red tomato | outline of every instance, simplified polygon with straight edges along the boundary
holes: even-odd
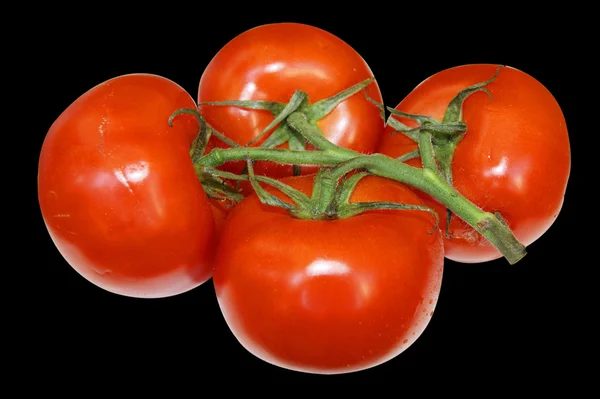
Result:
[[[457,147],[452,164],[453,180],[456,189],[476,204],[488,211],[500,213],[519,240],[525,245],[531,244],[550,228],[561,209],[570,172],[570,144],[565,120],[558,103],[549,91],[538,81],[522,71],[504,66],[495,80],[487,86],[492,95],[492,100],[483,92],[474,93],[464,101],[463,118],[467,125],[467,132]],[[450,101],[463,88],[487,80],[493,76],[498,65],[474,64],[447,69],[432,76],[415,88],[395,109],[408,113],[429,115],[441,120]],[[502,255],[484,237],[454,215],[450,225],[451,239],[445,239],[446,257],[455,261],[468,263],[483,262],[498,258]],[[379,152],[396,157],[416,148],[416,144],[401,134],[391,135],[393,129],[388,128],[379,147]],[[438,208],[445,230],[445,208],[423,193],[427,205]],[[402,119],[408,126],[417,126],[414,122]],[[419,159],[408,163],[421,166]]]
[[[228,214],[230,209],[231,203],[227,200],[212,199],[211,197],[210,201],[213,214],[215,221],[216,235],[220,232]]]
[[[217,250],[213,279],[219,304],[229,328],[244,347],[257,357],[278,366],[299,371],[328,374],[351,372],[375,366],[393,358],[409,347],[426,328],[438,300],[443,269],[443,241],[440,232],[428,233],[433,230],[434,218],[425,211],[371,211],[346,219],[327,221],[302,220],[291,217],[286,211],[261,204],[254,194],[233,208],[224,226]],[[412,204],[423,204],[417,195],[405,186],[383,178],[367,177],[360,181],[351,197],[351,201],[394,201]],[[312,191],[312,176],[284,177],[285,182],[307,194]],[[275,193],[284,201],[288,197]]]
[[[110,292],[136,297],[165,297],[188,291],[211,277],[211,251],[213,244],[214,221],[209,202],[197,178],[189,156],[189,148],[198,130],[197,122],[187,114],[174,120],[172,128],[168,124],[169,117],[177,108],[194,107],[194,101],[184,89],[166,78],[145,74],[133,74],[113,78],[93,88],[81,96],[62,113],[49,129],[41,150],[38,174],[38,196],[43,219],[57,248],[72,267],[89,281]]]
[[[308,93],[309,102],[313,103],[333,95],[373,76],[366,62],[352,47],[333,34],[312,26],[295,23],[275,23],[253,28],[235,37],[220,50],[205,69],[199,84],[198,102],[233,100],[266,100],[288,103],[296,89]],[[317,123],[327,139],[338,145],[368,154],[375,150],[384,128],[384,124],[377,107],[367,101],[362,93],[357,93],[340,104],[328,115]],[[202,112],[208,123],[234,141],[243,146],[257,136],[273,119],[271,112],[259,110],[249,110],[233,107],[202,106]],[[255,173],[275,177],[292,175],[292,166],[263,162],[256,162]],[[374,81],[368,87],[369,96],[381,102],[381,93]],[[223,166],[225,170],[240,172],[246,163],[233,162]],[[313,172],[315,168],[303,167],[303,173]],[[217,146],[224,146],[221,142],[214,139]],[[252,146],[257,146],[265,140],[260,140]]]

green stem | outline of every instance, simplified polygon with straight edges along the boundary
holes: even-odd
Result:
[[[395,160],[380,154],[375,154],[367,158],[371,161],[363,167],[373,174],[403,182],[424,192],[436,199],[481,234],[504,255],[507,260],[512,264],[516,263],[526,255],[526,247],[518,241],[506,224],[492,213],[484,211],[466,198],[450,185],[437,173],[431,170],[414,168],[404,164],[400,168],[400,163]]]
[[[408,129],[398,121],[396,128],[418,142],[424,168],[413,167],[400,161],[381,154],[365,155],[336,145],[326,139],[316,124],[311,123],[304,112],[294,111],[285,118],[287,128],[300,135],[318,149],[314,151],[288,150],[273,148],[240,147],[225,149],[215,148],[208,154],[194,161],[197,172],[201,173],[204,167],[216,167],[230,161],[269,161],[281,164],[296,165],[337,166],[332,169],[322,171],[320,175],[322,187],[314,187],[319,191],[333,193],[332,187],[343,174],[353,170],[364,169],[371,174],[395,180],[413,187],[431,196],[472,227],[498,249],[511,264],[518,262],[526,253],[525,246],[520,243],[506,224],[497,215],[483,210],[471,202],[454,188],[451,183],[451,175],[445,172],[452,157],[454,141],[448,138],[446,133],[453,133],[456,143],[466,130],[464,123],[446,120],[448,126],[442,126],[432,123],[419,129]],[[316,206],[319,212],[326,210],[331,202],[331,196],[316,195],[321,199]],[[434,146],[436,139],[451,142],[442,149]]]
[[[289,127],[300,134],[309,142],[318,149],[323,150],[331,149],[337,152],[344,152],[349,155],[351,154],[355,156],[357,155],[354,151],[340,147],[339,147],[325,138],[319,128],[315,124],[311,124],[303,113],[299,112],[294,112],[288,116],[287,123]]]
[[[281,123],[288,115],[295,111],[306,101],[307,97],[306,93],[300,91],[296,91],[292,97],[289,103],[283,108],[279,114],[277,114],[271,123],[265,127],[261,133],[247,143],[246,146],[251,146],[255,142],[259,140],[267,133],[277,125]]]
[[[331,210],[330,206],[333,202],[337,191],[336,190],[339,178],[332,172],[332,169],[322,168],[318,171],[314,180],[313,191],[311,198],[313,202],[313,206],[316,214],[328,214],[327,210]]]
[[[245,160],[249,157],[254,161],[271,161],[276,163],[292,165],[296,164],[300,165],[331,166],[348,159],[350,157],[344,152],[338,152],[337,150],[317,151],[297,151],[274,148],[248,147],[238,147],[225,149],[215,148],[208,154],[199,159],[197,166],[217,167],[227,162]],[[354,152],[354,156],[360,155]]]
[[[427,168],[436,173],[439,173],[438,167],[436,162],[434,150],[431,133],[425,131],[421,133],[418,140],[419,150],[420,151],[423,168]]]
[[[484,211],[462,195],[435,172],[429,169],[416,168],[381,154],[364,155],[350,150],[336,147],[325,150],[315,151],[296,151],[262,148],[245,148],[215,149],[200,159],[197,167],[209,166],[216,167],[226,162],[250,159],[254,161],[261,160],[268,160],[283,164],[291,164],[333,166],[345,161],[344,169],[364,169],[375,175],[395,180],[421,190],[436,199],[481,234],[504,255],[511,264],[517,263],[526,253],[526,249],[514,236],[509,228],[498,218],[494,214]]]

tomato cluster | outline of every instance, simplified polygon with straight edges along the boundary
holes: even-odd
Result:
[[[208,103],[234,100],[287,103],[298,89],[306,94],[311,105],[374,76],[364,59],[349,45],[329,32],[304,24],[280,23],[256,27],[234,38],[217,53],[202,74],[196,99],[168,78],[147,74],[121,75],[92,88],[70,105],[51,126],[41,149],[38,173],[38,197],[43,219],[53,242],[69,264],[88,281],[112,293],[139,298],[169,297],[188,291],[212,279],[220,308],[233,334],[248,351],[267,362],[293,370],[327,374],[349,372],[376,366],[400,354],[421,335],[432,317],[441,288],[444,257],[460,262],[484,263],[503,255],[471,226],[455,216],[446,224],[446,207],[428,194],[388,178],[368,175],[359,180],[348,198],[349,203],[395,203],[435,209],[439,220],[416,209],[372,209],[352,217],[311,220],[295,217],[283,207],[267,205],[247,181],[240,191],[246,196],[238,203],[208,196],[189,153],[199,134],[199,119],[189,112],[170,118],[177,109],[197,109],[204,122],[228,138],[225,142],[213,134],[205,145],[205,153],[234,144],[260,148],[270,136],[262,134],[275,118],[268,110],[234,106],[213,106]],[[570,147],[565,120],[555,99],[541,83],[518,69],[504,67],[492,83],[465,99],[460,113],[467,129],[452,158],[452,186],[484,211],[497,212],[524,246],[533,242],[549,228],[560,211],[570,170]],[[362,94],[351,95],[313,123],[332,144],[364,154],[380,153],[396,159],[417,149],[417,144],[381,118],[381,92],[373,80]],[[395,109],[408,114],[424,115],[443,121],[448,104],[464,88],[489,79],[497,69],[496,65],[473,64],[440,71],[415,88]],[[254,164],[254,174],[273,178],[306,195],[312,194],[319,165],[296,167],[262,159]],[[282,130],[276,149],[310,151],[315,148]],[[238,160],[221,164],[219,171],[246,174],[247,162]],[[285,205],[293,200],[268,184],[264,191]],[[411,129],[418,126],[414,118],[392,115]],[[421,169],[419,157],[405,162]]]

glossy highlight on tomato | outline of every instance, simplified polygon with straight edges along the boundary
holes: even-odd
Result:
[[[395,357],[415,342],[429,323],[438,299],[443,271],[443,240],[431,213],[417,210],[405,211],[376,210],[345,219],[320,221],[292,218],[285,210],[261,204],[256,195],[250,195],[233,209],[225,223],[217,250],[213,280],[220,308],[229,327],[241,344],[256,357],[275,365],[297,371],[324,374],[346,373],[373,367]],[[392,201],[419,205],[423,202],[407,187],[391,180],[370,176],[359,181],[350,201]],[[305,193],[311,193],[313,176],[300,176],[281,180]],[[270,190],[285,201],[289,201],[283,194]]]
[[[127,296],[147,298],[172,296],[189,290],[209,280],[212,270],[212,251],[214,244],[214,222],[211,207],[194,170],[189,154],[189,148],[198,131],[197,121],[191,115],[183,115],[174,120],[171,128],[168,123],[170,115],[178,108],[194,107],[194,101],[184,89],[166,78],[148,74],[129,74],[108,80],[91,89],[73,102],[50,127],[41,150],[38,172],[38,197],[43,218],[53,242],[70,265],[90,282],[108,291]]]
[[[275,23],[255,27],[235,37],[222,48],[209,63],[201,76],[198,92],[198,102],[234,100],[264,100],[288,103],[296,90],[306,91],[310,104],[326,98],[374,76],[366,62],[350,45],[328,32],[313,26],[297,23]],[[368,101],[362,93],[358,93],[342,102],[328,115],[317,123],[326,138],[337,145],[365,153],[372,153],[376,148],[384,128],[379,109]],[[234,141],[241,145],[245,145],[257,136],[273,119],[271,112],[260,110],[250,110],[232,107],[201,106],[202,113],[208,123]],[[292,175],[292,166],[258,161],[254,168],[257,174],[279,177]],[[375,81],[367,87],[369,95],[381,103],[381,93]],[[233,162],[223,166],[223,169],[239,172],[245,165],[239,162]],[[315,172],[314,168],[302,167],[303,173]],[[215,146],[226,146],[214,138]],[[253,146],[259,146],[264,140],[258,140]]]
[[[483,92],[474,93],[464,101],[463,118],[467,125],[467,132],[457,147],[452,164],[453,184],[460,193],[486,211],[499,212],[517,238],[525,245],[531,244],[549,229],[561,210],[570,172],[570,146],[565,118],[557,101],[542,83],[526,73],[511,67],[503,67],[494,81],[486,86],[492,97]],[[441,120],[449,103],[457,93],[468,86],[489,80],[494,74],[499,65],[473,64],[451,68],[435,74],[418,85],[395,109],[408,113],[427,115]],[[452,237],[445,240],[446,257],[455,261],[469,263],[489,261],[501,257],[499,251],[469,225],[454,216],[449,229]],[[388,127],[377,151],[395,158],[416,148],[416,144],[401,134],[392,135],[393,128]],[[421,194],[427,204],[439,211],[445,229],[445,208],[426,194]],[[399,117],[404,124],[414,127],[416,122]],[[421,167],[420,160],[410,160],[409,164]]]

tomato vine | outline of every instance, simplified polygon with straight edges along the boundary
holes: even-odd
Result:
[[[453,213],[470,225],[500,251],[510,264],[514,264],[526,255],[526,248],[516,238],[499,213],[486,212],[470,201],[452,186],[451,167],[452,154],[466,130],[466,124],[460,120],[463,101],[471,94],[478,91],[487,91],[484,86],[493,81],[500,68],[495,75],[487,81],[465,88],[452,100],[442,121],[438,121],[428,116],[401,114],[420,122],[420,127],[409,128],[391,117],[388,122],[395,129],[417,142],[423,168],[417,168],[406,164],[403,159],[395,159],[379,153],[363,154],[336,145],[325,138],[315,122],[332,110],[342,101],[360,91],[370,83],[372,79],[361,82],[328,99],[309,105],[307,94],[297,90],[288,104],[284,104],[265,101],[229,101],[204,103],[199,105],[222,106],[233,106],[271,111],[276,119],[264,129],[261,135],[278,126],[273,134],[282,135],[287,138],[298,136],[301,142],[311,144],[316,150],[306,151],[304,146],[289,149],[273,148],[273,144],[256,147],[233,145],[229,148],[215,148],[207,154],[199,156],[212,133],[220,138],[225,136],[210,127],[197,109],[179,109],[171,116],[170,122],[181,113],[193,113],[200,122],[201,128],[192,150],[195,168],[208,192],[218,195],[236,195],[234,191],[223,182],[227,179],[249,179],[263,203],[284,207],[295,217],[305,219],[325,219],[350,217],[367,209],[401,209],[407,205],[386,203],[372,204],[353,204],[352,208],[335,206],[334,198],[339,198],[339,185],[343,177],[352,172],[367,173],[401,182],[424,192],[437,200]],[[303,197],[282,183],[263,177],[258,180],[250,170],[254,161],[267,161],[290,165],[314,165],[322,167],[317,177],[312,197]],[[275,186],[295,200],[296,206],[284,205],[265,193],[257,181]],[[247,174],[237,175],[216,171],[216,167],[231,161],[246,161],[250,167]],[[352,186],[347,183],[341,189],[351,191]],[[372,100],[375,106],[384,107]],[[266,141],[271,144],[270,136]],[[432,210],[422,206],[423,210]]]

